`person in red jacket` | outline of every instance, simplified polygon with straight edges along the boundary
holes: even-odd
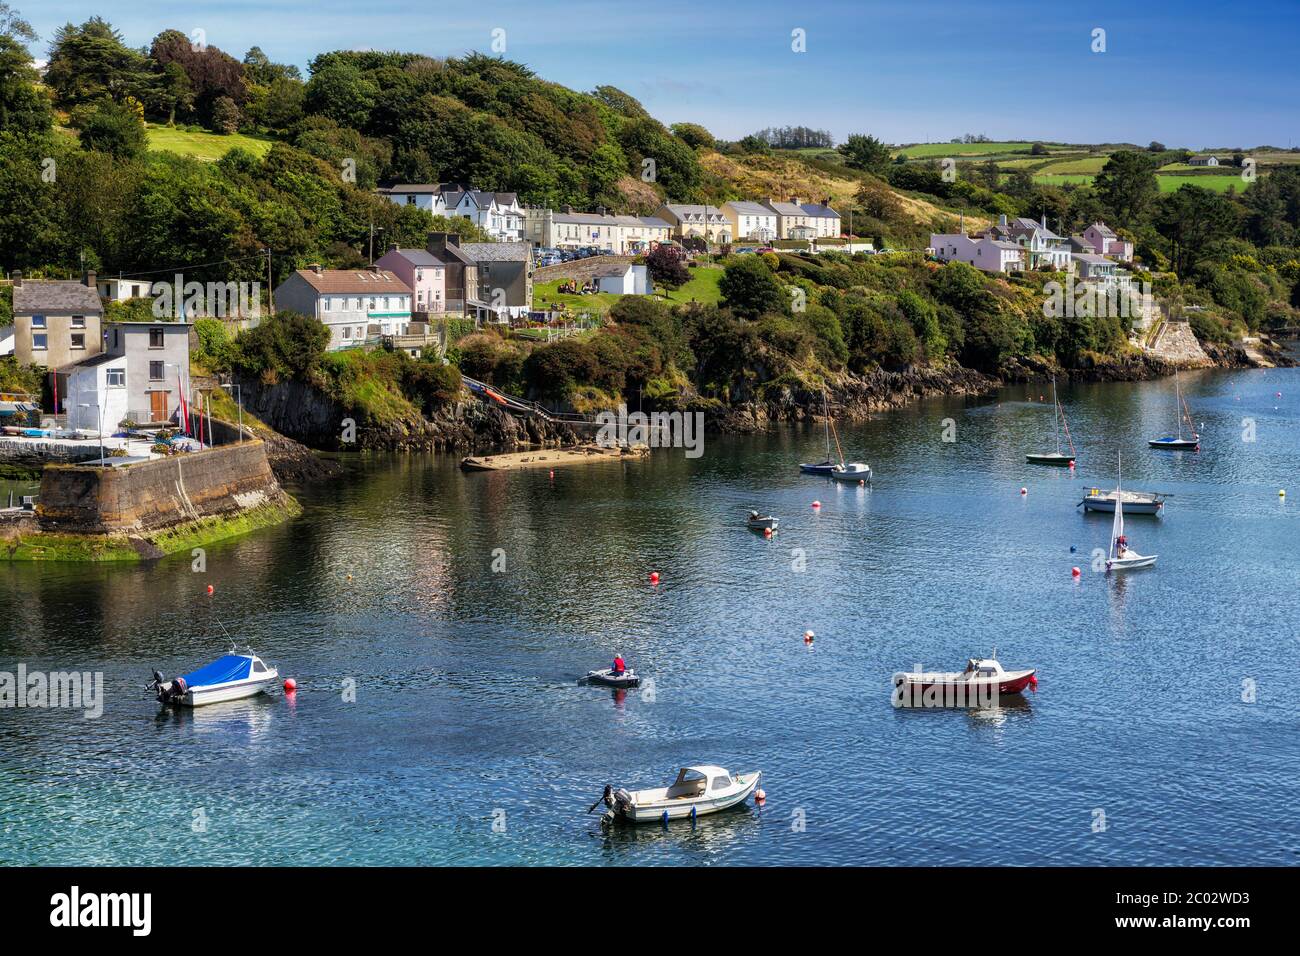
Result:
[[[614,676],[622,676],[626,668],[624,661],[620,654],[616,652],[613,662],[612,670]]]

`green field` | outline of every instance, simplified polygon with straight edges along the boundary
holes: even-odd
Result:
[[[1023,152],[1032,148],[1033,142],[991,142],[987,143],[934,143],[916,144],[895,149],[893,155],[904,154],[909,158],[981,157],[993,154]]]
[[[276,141],[272,138],[238,133],[225,135],[208,132],[193,132],[178,128],[147,124],[146,131],[149,148],[156,151],[169,152],[191,157],[204,161],[216,161],[232,148],[240,147],[259,157],[263,156]]]
[[[1214,175],[1174,175],[1160,174],[1156,177],[1161,192],[1172,192],[1184,185],[1191,185],[1212,191],[1225,192],[1230,188],[1235,188],[1237,192],[1242,192],[1249,184],[1238,174]]]
[[[565,305],[572,313],[589,312],[599,314],[605,314],[623,296],[612,293],[599,293],[584,295],[560,294],[556,291],[562,280],[555,280],[548,282],[534,283],[533,309],[546,310],[553,304]],[[695,302],[706,304],[718,304],[721,300],[719,281],[723,271],[720,267],[702,266],[690,270],[691,279],[676,291],[659,290],[655,297],[673,304]]]
[[[1108,160],[1107,156],[1092,156],[1084,158],[1074,159],[1050,164],[1045,166],[1039,171],[1039,175],[1044,176],[1078,174],[1094,175],[1100,172]]]

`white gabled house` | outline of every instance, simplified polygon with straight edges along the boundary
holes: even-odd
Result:
[[[524,209],[519,203],[517,194],[510,192],[494,193],[441,184],[397,184],[375,190],[378,194],[399,205],[412,205],[438,216],[467,218],[498,241],[518,241],[524,238]]]
[[[988,273],[1003,273],[1026,270],[1027,251],[1018,243],[986,237],[973,238],[962,233],[954,234],[931,234],[930,245],[937,259],[945,263],[955,261],[964,262]]]

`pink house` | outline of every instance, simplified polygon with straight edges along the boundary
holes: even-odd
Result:
[[[395,245],[390,245],[388,251],[374,265],[393,272],[412,289],[411,316],[417,321],[421,321],[414,313],[443,313],[446,309],[445,265],[425,249],[402,249]]]
[[[1122,261],[1131,261],[1133,256],[1133,244],[1118,237],[1115,232],[1103,223],[1098,222],[1091,225],[1083,232],[1083,238],[1090,243],[1098,255],[1111,256]]]

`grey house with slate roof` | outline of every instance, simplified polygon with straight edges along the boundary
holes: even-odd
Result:
[[[477,272],[478,297],[481,303],[479,311],[482,318],[500,321],[527,316],[532,307],[533,291],[533,269],[532,246],[526,241],[489,243],[462,243],[459,247],[460,251],[474,261]]]

